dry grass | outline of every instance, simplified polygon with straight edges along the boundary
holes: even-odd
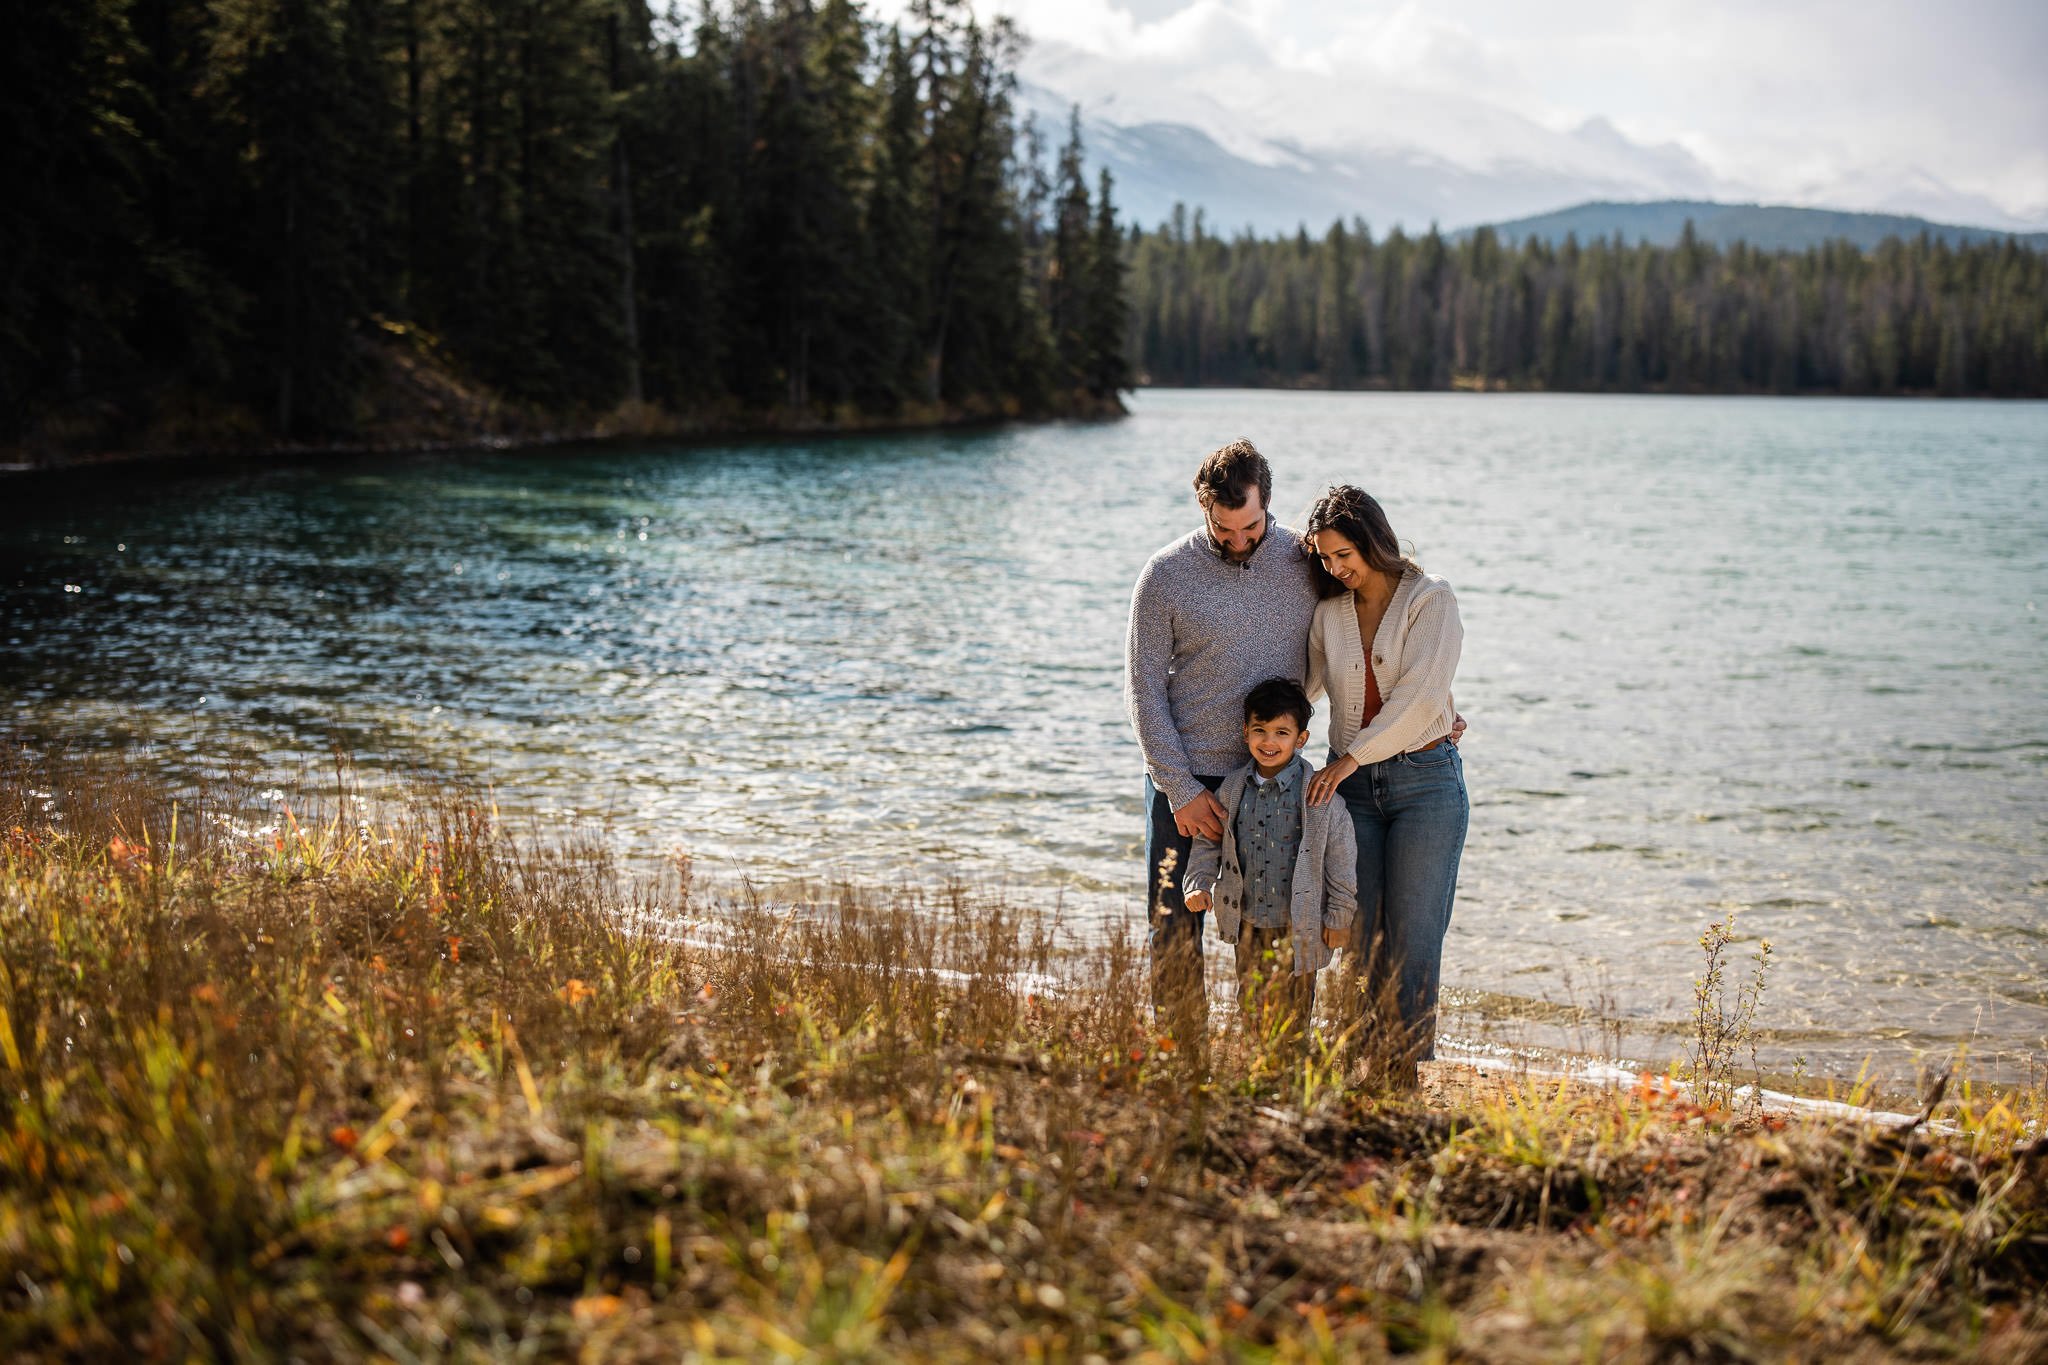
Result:
[[[1341,1057],[1238,1036],[1178,1048],[1149,1027],[1142,959],[1127,942],[1063,956],[1029,915],[956,894],[695,900],[676,885],[632,897],[596,848],[520,846],[473,796],[446,792],[386,811],[283,812],[259,830],[214,818],[250,804],[228,789],[177,806],[117,765],[6,752],[0,793],[0,1353],[9,1358],[645,1358],[1374,1359],[1397,1353],[1493,1360],[2036,1355],[2048,1350],[2048,1205],[2041,1091],[1945,1103],[1952,1137],[1703,1111],[1658,1082],[1616,1094],[1530,1081],[1434,1100],[1347,1087]]]

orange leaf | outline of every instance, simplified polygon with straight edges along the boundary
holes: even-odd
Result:
[[[623,1306],[623,1300],[617,1295],[602,1294],[577,1299],[572,1306],[572,1316],[579,1326],[588,1328],[618,1313]]]
[[[344,1152],[353,1152],[359,1140],[359,1135],[350,1125],[339,1125],[332,1129],[328,1136],[331,1143]]]
[[[410,1243],[410,1231],[403,1226],[395,1225],[386,1232],[384,1239],[387,1246],[394,1252],[404,1252]]]

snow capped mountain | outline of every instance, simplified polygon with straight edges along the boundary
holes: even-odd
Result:
[[[1123,215],[1148,225],[1164,220],[1178,201],[1228,231],[1247,226],[1267,235],[1305,225],[1319,233],[1334,219],[1362,216],[1377,230],[1399,223],[1411,230],[1513,217],[1591,198],[1708,197],[1728,190],[1683,147],[1640,145],[1602,119],[1562,132],[1475,98],[1268,68],[1168,80],[1054,42],[1033,48],[1019,98],[1051,143],[1063,135],[1068,108],[1079,102],[1090,160],[1115,174]]]
[[[1228,34],[1208,34],[1190,59],[1167,63],[1115,59],[1057,41],[1035,42],[1024,63],[1018,104],[1035,116],[1049,148],[1057,148],[1072,104],[1080,104],[1089,162],[1113,172],[1120,215],[1150,228],[1168,219],[1176,203],[1204,212],[1210,231],[1321,234],[1333,220],[1363,218],[1376,233],[1398,225],[1411,232],[1525,218],[1590,201],[1764,201],[1913,215],[2015,231],[2040,226],[2013,217],[1987,198],[1958,191],[1930,173],[1869,169],[1806,183],[1792,192],[1723,178],[1679,142],[1640,142],[1602,116],[1558,129],[1477,96],[1407,86],[1370,76],[1351,79],[1273,64],[1254,50],[1242,61],[1225,60]]]

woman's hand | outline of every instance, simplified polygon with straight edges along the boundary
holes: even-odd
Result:
[[[1323,805],[1329,800],[1341,783],[1357,771],[1359,766],[1355,759],[1346,754],[1315,773],[1310,782],[1308,792],[1308,803],[1313,806]]]

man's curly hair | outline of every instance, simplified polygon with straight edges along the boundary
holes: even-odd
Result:
[[[1245,506],[1252,488],[1258,489],[1261,509],[1270,510],[1272,472],[1269,463],[1250,440],[1241,438],[1211,452],[1205,457],[1194,479],[1198,500],[1205,512],[1216,504],[1234,510]]]

